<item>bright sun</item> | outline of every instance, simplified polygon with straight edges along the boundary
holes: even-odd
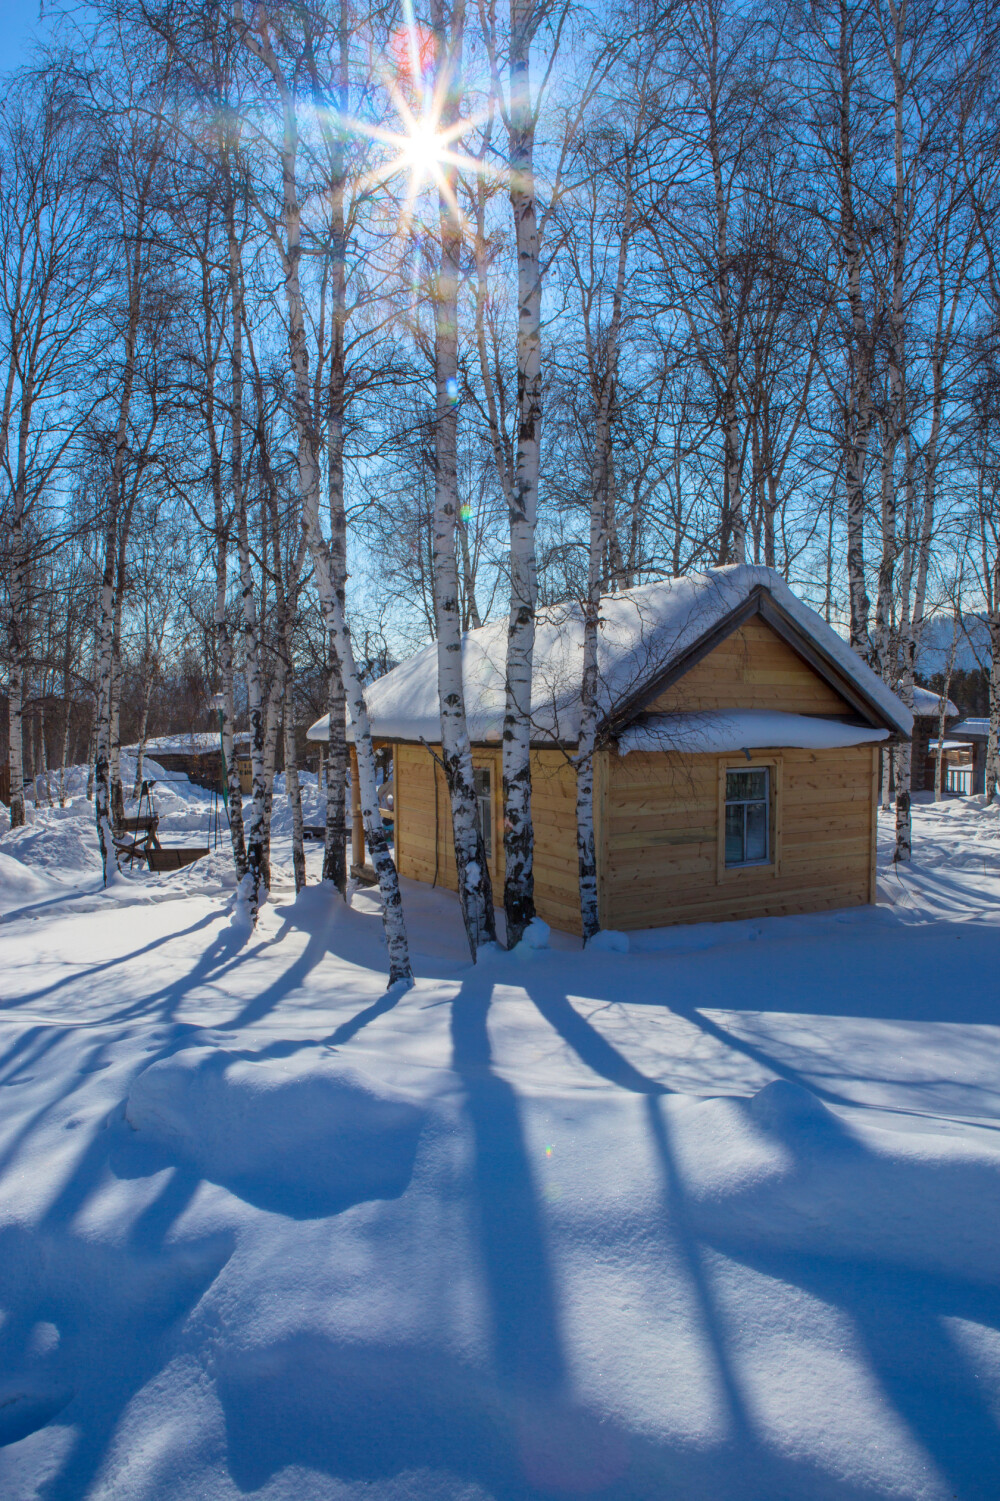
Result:
[[[402,143],[401,156],[403,162],[418,180],[436,177],[446,145],[431,121],[414,119]]]

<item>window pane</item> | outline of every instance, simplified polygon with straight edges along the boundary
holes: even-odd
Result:
[[[483,841],[485,857],[490,860],[492,853],[492,819],[491,774],[487,767],[473,770],[474,787],[476,794],[477,822],[478,829]]]
[[[764,861],[767,857],[767,837],[768,811],[766,802],[748,804],[746,808],[746,861]]]
[[[726,801],[739,801],[762,800],[767,798],[767,768],[755,768],[744,770],[727,770],[726,779]]]
[[[727,806],[725,814],[725,861],[727,865],[744,863],[744,808],[740,805],[736,806]]]

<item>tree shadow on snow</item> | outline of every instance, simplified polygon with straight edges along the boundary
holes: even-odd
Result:
[[[168,1236],[196,1190],[198,1179],[178,1169],[170,1170],[133,1224],[124,1244],[116,1246],[67,1229],[72,1214],[84,1207],[107,1173],[111,1133],[99,1127],[38,1226],[9,1225],[0,1230],[0,1304],[6,1313],[0,1337],[0,1484],[4,1473],[4,1446],[37,1431],[58,1415],[70,1439],[56,1449],[38,1493],[46,1501],[77,1501],[87,1494],[105,1462],[127,1406],[171,1358],[173,1333],[223,1268],[235,1246],[228,1231],[194,1240],[168,1242]]]

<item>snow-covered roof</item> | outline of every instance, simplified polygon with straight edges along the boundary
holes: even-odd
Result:
[[[851,725],[835,720],[767,710],[733,710],[644,715],[631,724],[618,735],[618,748],[622,756],[632,751],[674,751],[690,753],[726,753],[758,748],[795,748],[826,749],[853,746],[887,739],[889,732],[883,728]]]
[[[209,731],[167,735],[147,740],[145,744],[145,752],[152,755],[163,754],[205,754],[219,749],[219,731]],[[249,744],[250,736],[248,732],[236,732],[234,736],[234,744]],[[134,752],[139,747],[133,746],[128,748]]]
[[[913,693],[913,711],[915,716],[939,716],[941,711],[942,696],[927,689],[914,684]],[[945,714],[949,717],[958,717],[960,711],[950,699],[945,701]]]
[[[952,739],[960,739],[964,736],[973,739],[987,739],[989,731],[989,718],[965,718],[948,727],[948,734]]]
[[[777,572],[759,565],[736,565],[646,585],[602,598],[598,650],[598,708],[603,719],[620,712],[716,628],[762,590],[814,649],[895,729],[906,735],[913,729],[911,712],[821,617],[796,596]],[[579,733],[584,620],[579,605],[573,602],[540,610],[537,617],[531,707],[533,739],[575,743]],[[374,735],[382,738],[434,742],[440,738],[437,649],[433,643],[366,689],[365,697]],[[474,742],[500,741],[504,713],[507,622],[505,618],[465,634],[463,641],[463,666],[469,734]],[[309,728],[308,739],[328,739],[328,715]]]

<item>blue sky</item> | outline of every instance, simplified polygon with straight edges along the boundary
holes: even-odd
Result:
[[[0,71],[7,71],[24,61],[32,36],[40,29],[39,10],[39,0],[0,0]],[[47,0],[45,11],[54,14],[55,6],[51,0]]]

